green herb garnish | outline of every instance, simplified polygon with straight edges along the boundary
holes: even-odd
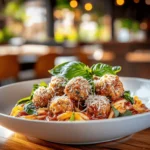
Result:
[[[75,119],[75,112],[73,112],[70,118],[70,121],[74,121]]]
[[[121,71],[121,67],[119,66],[115,66],[113,67],[106,64],[101,63],[95,64],[90,68],[83,63],[77,61],[74,61],[70,62],[66,62],[57,66],[56,66],[52,69],[48,71],[53,75],[62,76],[70,80],[71,79],[74,77],[81,76],[87,79],[87,80],[91,80],[93,76],[93,75],[102,76],[105,74],[111,74],[115,75],[116,74],[120,71]]]
[[[31,100],[30,97],[31,96],[27,97],[26,97],[19,100],[16,105],[18,105],[29,102]]]
[[[38,84],[34,84],[32,90],[32,91],[30,95],[30,99],[32,100],[33,98],[34,92],[37,88],[38,90],[39,85]]]
[[[43,81],[41,83],[40,81],[39,87],[42,86],[44,86],[46,89],[48,87],[47,83]]]
[[[112,105],[112,109],[115,115],[115,117],[119,117],[120,112],[113,106]]]
[[[33,102],[30,102],[26,104],[25,103],[24,110],[27,114],[32,115],[34,114],[37,115],[37,111],[35,105],[34,106]]]
[[[112,109],[115,115],[115,117],[121,117],[128,116],[132,115],[132,112],[130,110],[126,110],[124,113],[120,113],[113,105],[112,108]]]
[[[126,110],[123,114],[120,114],[121,117],[128,116],[132,115],[132,112],[130,110]]]
[[[130,91],[125,91],[123,96],[125,99],[133,104],[134,104],[134,100],[132,96],[131,98],[131,94]]]
[[[101,63],[97,63],[99,64],[94,64],[91,68],[93,74],[98,76],[102,76],[106,74],[111,74],[115,75],[119,72],[121,71],[121,66],[115,66],[113,67],[109,65]]]
[[[53,75],[62,76],[70,80],[71,79],[75,77],[80,76],[84,77],[86,79],[91,79],[92,77],[92,76],[90,68],[83,63],[77,61],[73,61],[71,62],[67,62],[54,67],[53,69],[49,70],[49,72]]]

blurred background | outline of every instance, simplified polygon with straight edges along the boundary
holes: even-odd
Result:
[[[94,63],[103,62],[112,65],[121,65],[122,67],[121,76],[141,77],[150,79],[150,0],[72,0],[0,0],[0,86],[11,83],[21,81],[40,78],[48,77],[50,76],[47,70],[51,69],[55,65],[68,61],[77,60],[81,61],[90,66]]]

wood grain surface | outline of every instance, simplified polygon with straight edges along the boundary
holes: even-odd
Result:
[[[149,149],[150,150],[150,128],[142,131],[130,136],[117,140],[110,142],[96,144],[88,145],[66,145],[54,143],[49,142],[34,138],[30,137],[27,137],[23,135],[15,133],[1,126],[0,127],[0,150],[80,150],[84,149],[89,150],[95,150],[99,149],[106,150],[147,150]]]

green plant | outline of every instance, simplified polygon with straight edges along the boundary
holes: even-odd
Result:
[[[4,15],[8,17],[10,17],[16,20],[23,22],[25,19],[25,10],[23,5],[23,1],[21,0],[16,0],[8,2],[5,8],[4,9]]]

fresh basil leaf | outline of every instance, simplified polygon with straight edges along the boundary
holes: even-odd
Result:
[[[121,66],[113,66],[112,69],[115,74],[116,74],[121,71]]]
[[[19,100],[16,105],[18,105],[31,101],[30,96],[28,97],[26,97]]]
[[[40,87],[39,86],[38,84],[34,84],[32,89],[32,93],[33,92]]]
[[[125,91],[123,96],[125,99],[133,104],[134,104],[134,100],[132,96],[131,98],[131,94],[130,91]]]
[[[120,112],[113,106],[112,105],[112,109],[115,115],[115,117],[119,117]]]
[[[122,114],[120,114],[120,117],[129,116],[133,115],[131,114],[133,113],[129,110],[127,110]]]
[[[90,68],[83,63],[77,61],[73,61],[71,62],[67,62],[54,67],[53,69],[49,70],[49,72],[53,75],[62,76],[70,80],[71,79],[74,77],[81,76],[87,79],[91,79],[92,77],[91,71]]]
[[[124,113],[120,113],[113,105],[112,108],[112,109],[115,115],[115,117],[121,117],[128,116],[132,115],[132,112],[130,110],[126,110]]]
[[[60,64],[56,66],[52,69],[48,71],[50,74],[54,75],[58,75],[59,76],[60,75],[61,77],[61,73],[62,75],[65,68],[66,66],[67,68],[67,65],[71,62],[66,62],[61,64]]]
[[[34,106],[33,102],[30,102],[26,104],[25,103],[24,110],[27,114],[32,115],[34,114],[37,115],[37,111],[35,105]]]
[[[41,82],[40,82],[39,86],[44,86],[46,89],[48,87],[47,83],[43,81]]]
[[[38,84],[34,84],[32,90],[31,94],[30,95],[30,99],[32,100],[33,99],[33,95],[35,90],[38,89],[39,85]]]
[[[101,63],[97,63],[99,64],[95,64],[91,67],[92,73],[98,76],[102,76],[106,74],[113,74],[114,75],[121,71],[121,66],[115,66],[113,67],[109,65]]]
[[[75,113],[73,112],[70,118],[70,121],[74,121],[75,119]]]

